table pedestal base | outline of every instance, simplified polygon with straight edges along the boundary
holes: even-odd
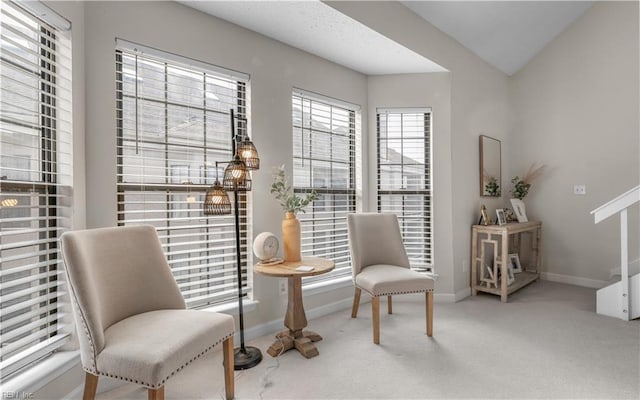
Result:
[[[316,333],[311,331],[297,331],[295,332],[288,329],[280,332],[276,335],[276,341],[271,345],[267,351],[267,353],[273,357],[276,357],[293,348],[297,349],[304,357],[311,358],[318,355],[319,353],[316,347],[313,343],[322,340],[322,337]]]

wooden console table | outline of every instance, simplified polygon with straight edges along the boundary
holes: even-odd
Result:
[[[476,296],[478,291],[485,292],[501,296],[501,302],[507,302],[508,295],[540,278],[541,254],[542,223],[535,221],[523,223],[510,223],[503,225],[473,225],[472,230],[471,283],[472,295]],[[530,234],[530,257],[524,263],[521,257],[523,272],[515,274],[515,281],[508,286],[508,266],[510,253],[524,254],[521,248],[521,234]],[[487,262],[491,252],[493,256],[492,263]]]
[[[298,262],[285,262],[274,265],[256,265],[253,271],[263,275],[282,278],[288,278],[288,304],[283,324],[289,329],[280,332],[276,336],[276,340],[267,351],[272,357],[276,357],[295,347],[305,358],[310,358],[319,354],[317,349],[313,343],[323,338],[315,332],[303,330],[307,325],[307,321],[303,305],[301,277],[319,275],[331,271],[336,266],[332,260],[312,257],[306,257]],[[302,265],[314,267],[313,271],[299,271],[295,269]]]

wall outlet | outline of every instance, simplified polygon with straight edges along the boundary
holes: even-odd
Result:
[[[287,280],[285,280],[281,279],[280,281],[279,279],[279,293],[282,297],[282,295],[287,295],[288,288],[287,283],[288,283]]]
[[[468,264],[467,260],[463,260],[462,263],[462,272],[467,272],[468,270]]]
[[[586,185],[582,185],[574,185],[574,195],[586,195]]]

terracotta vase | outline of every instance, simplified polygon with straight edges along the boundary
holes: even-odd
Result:
[[[301,260],[300,246],[301,238],[300,222],[296,217],[295,213],[291,212],[287,212],[282,222],[282,231],[284,254],[284,260],[287,262],[295,262]]]

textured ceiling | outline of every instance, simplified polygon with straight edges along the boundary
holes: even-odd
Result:
[[[178,1],[183,4],[228,21],[292,46],[368,75],[446,71],[445,69],[426,58],[404,47],[319,1]]]
[[[319,1],[178,1],[181,3],[347,67],[369,75],[445,71],[442,67]],[[593,1],[400,1],[407,7],[489,63],[509,75],[514,74],[587,9],[592,5]]]

